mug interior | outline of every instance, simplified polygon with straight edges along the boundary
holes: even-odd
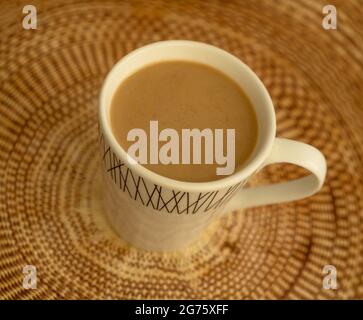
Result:
[[[99,115],[102,129],[108,140],[112,149],[122,161],[127,161],[127,153],[118,143],[112,132],[110,124],[110,108],[113,94],[122,82],[132,74],[148,65],[160,62],[178,60],[197,62],[215,68],[231,78],[241,87],[252,103],[256,114],[258,126],[258,136],[256,145],[253,152],[245,164],[231,175],[225,177],[218,180],[206,182],[184,182],[164,177],[147,169],[139,164],[133,164],[132,169],[141,176],[145,176],[157,184],[173,188],[176,184],[178,189],[191,190],[214,190],[232,185],[245,179],[254,172],[259,169],[270,152],[275,135],[276,127],[275,113],[271,99],[266,89],[261,81],[253,71],[236,57],[221,49],[207,44],[197,42],[180,40],[173,40],[154,43],[135,50],[120,60],[112,69],[108,75],[101,90]]]

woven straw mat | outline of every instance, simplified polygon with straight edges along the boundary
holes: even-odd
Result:
[[[324,1],[259,1],[228,2],[167,1],[97,2],[56,1],[32,2],[37,8],[38,18],[36,31],[22,29],[22,8],[26,3],[9,1],[1,3],[0,18],[0,297],[6,299],[132,299],[136,298],[211,299],[288,299],[363,298],[363,3],[359,1],[330,1],[338,10],[337,30],[325,30],[322,26]],[[101,164],[97,143],[97,104],[100,88],[107,73],[120,58],[136,48],[152,42],[167,39],[186,39],[206,42],[227,50],[248,64],[263,81],[270,93],[276,109],[278,136],[295,139],[314,145],[325,154],[328,164],[327,180],[321,191],[310,198],[285,204],[261,207],[233,213],[212,225],[198,243],[181,252],[167,253],[146,252],[129,247],[112,232],[103,215],[102,204]],[[265,169],[252,179],[251,184],[260,184],[296,178],[307,173],[290,165],[275,165]],[[24,269],[25,265],[35,265],[37,272],[37,289],[23,289]],[[338,289],[323,289],[325,265],[336,267]]]

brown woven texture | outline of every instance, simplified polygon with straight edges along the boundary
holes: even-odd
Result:
[[[324,1],[281,1],[260,0],[256,1],[226,2],[206,1],[59,2],[55,1],[31,2],[38,8],[38,30],[22,29],[23,3],[12,1],[1,3],[0,24],[0,297],[7,299],[110,299],[156,298],[193,299],[290,299],[363,298],[363,5],[361,1],[328,2],[336,5],[338,16],[338,30],[323,30],[322,25]],[[328,164],[327,180],[321,191],[313,197],[292,203],[255,208],[231,214],[210,227],[199,242],[183,252],[163,253],[145,252],[126,246],[111,230],[103,216],[102,203],[101,167],[97,144],[97,100],[102,82],[113,64],[133,49],[155,41],[167,39],[189,39],[209,43],[227,50],[247,63],[260,77],[270,92],[276,108],[278,135],[312,144],[325,154]],[[266,183],[295,178],[306,173],[292,166],[277,165],[266,168],[253,179],[252,184]],[[24,265],[34,265],[37,269],[37,290],[27,290],[22,287]],[[334,265],[337,270],[337,290],[323,290],[324,265]]]

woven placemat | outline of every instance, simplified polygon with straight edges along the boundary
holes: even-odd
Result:
[[[22,25],[22,9],[26,2],[1,2],[0,24],[0,297],[41,299],[114,298],[234,299],[363,298],[363,38],[362,1],[328,1],[336,6],[338,13],[337,30],[325,30],[322,26],[324,1],[279,1],[262,0],[234,2],[162,1],[99,2],[63,1],[31,2],[38,8],[37,30],[23,30]],[[272,96],[277,113],[278,135],[312,144],[325,154],[328,164],[327,180],[320,193],[307,199],[287,204],[262,207],[234,213],[212,225],[199,242],[183,252],[163,254],[139,251],[124,244],[111,230],[103,216],[102,201],[101,167],[97,146],[97,102],[101,84],[114,63],[133,49],[152,42],[166,39],[190,39],[209,43],[227,50],[247,63],[262,79]],[[271,166],[259,173],[251,183],[256,184],[294,178],[304,173],[292,166]],[[337,269],[337,288],[323,289],[324,268],[328,264]],[[37,289],[23,289],[24,271],[26,265],[36,266]]]

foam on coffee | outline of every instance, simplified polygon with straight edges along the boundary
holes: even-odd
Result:
[[[225,129],[235,129],[235,163],[236,169],[244,165],[252,153],[257,141],[258,131],[257,121],[253,106],[244,91],[231,79],[220,71],[203,64],[185,61],[165,61],[149,65],[135,72],[120,84],[113,96],[110,111],[110,120],[113,133],[120,145],[127,151],[134,142],[126,140],[131,129],[140,128],[149,134],[150,126],[150,121],[158,121],[159,130],[170,128],[174,129],[181,135],[182,129]],[[217,163],[205,164],[204,157],[201,164],[150,164],[143,164],[146,168],[163,176],[182,181],[197,182],[213,181],[226,176],[216,174]],[[223,149],[226,154],[226,135],[223,140]],[[162,147],[163,142],[159,142],[158,147]],[[180,144],[180,155],[182,152],[182,145]],[[201,147],[205,147],[203,139]]]

